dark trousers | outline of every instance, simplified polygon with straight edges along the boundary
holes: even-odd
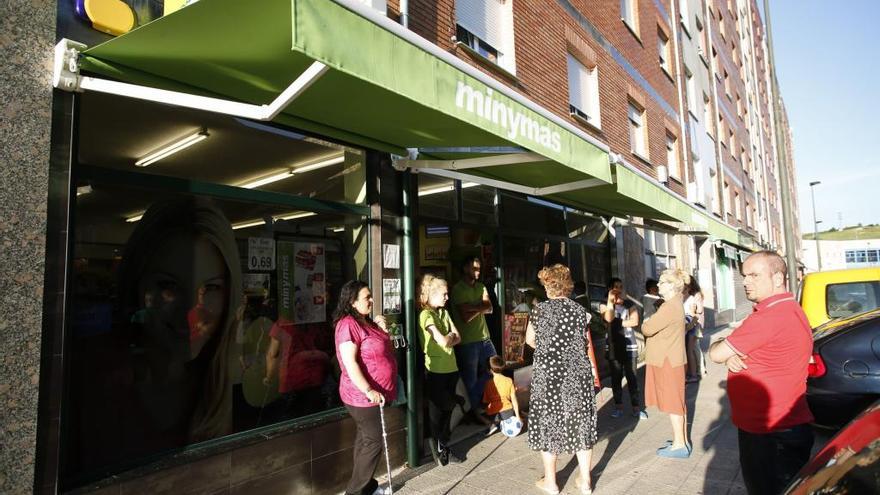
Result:
[[[625,375],[632,407],[640,407],[638,378],[636,373],[638,356],[627,353],[620,353],[620,355],[609,354],[608,359],[611,372],[611,382],[613,394],[613,400],[616,405],[622,405],[623,401],[622,379]]]
[[[778,495],[809,459],[814,439],[811,427],[807,423],[784,430],[780,430],[765,434],[750,433],[740,429],[738,433],[739,456],[744,482],[749,495]]]
[[[431,435],[444,446],[450,440],[450,424],[452,413],[456,405],[456,388],[459,378],[459,372],[443,373],[435,373],[427,371],[425,384],[428,400],[437,408],[438,413],[430,422]]]
[[[345,405],[356,424],[356,436],[353,448],[353,463],[352,474],[345,493],[349,495],[372,495],[378,485],[377,481],[372,477],[381,457],[382,449],[382,436],[379,407],[358,407]]]

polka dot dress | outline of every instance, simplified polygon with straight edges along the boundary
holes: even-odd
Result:
[[[531,320],[536,332],[536,339],[528,430],[529,436],[528,440],[530,449],[558,454],[575,452],[592,448],[597,440],[595,392],[591,367],[586,352],[586,336],[590,315],[581,305],[567,298],[557,298],[538,304],[532,313]]]

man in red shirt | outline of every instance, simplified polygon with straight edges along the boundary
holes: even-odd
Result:
[[[728,395],[731,405],[732,421],[739,430],[739,457],[745,485],[750,495],[780,493],[809,458],[814,439],[809,423],[814,419],[808,408],[805,395],[808,363],[812,352],[811,330],[804,313],[791,293],[786,290],[786,264],[779,255],[770,251],[760,251],[748,257],[742,267],[746,297],[755,304],[753,312],[725,339],[718,340],[709,347],[710,359],[728,366]]]

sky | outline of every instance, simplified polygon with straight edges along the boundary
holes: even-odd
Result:
[[[822,220],[818,231],[859,224],[880,223],[880,205],[876,202],[880,191],[880,157],[874,149],[880,139],[880,121],[877,117],[875,104],[880,82],[880,59],[876,47],[877,39],[870,31],[880,16],[880,0],[770,0],[771,24],[778,79],[792,127],[801,230],[805,233],[814,231],[809,182],[822,181],[814,188],[817,219]]]

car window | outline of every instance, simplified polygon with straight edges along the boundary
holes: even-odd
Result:
[[[826,310],[829,318],[835,318],[848,316],[880,307],[880,281],[865,281],[827,285],[826,291]]]

